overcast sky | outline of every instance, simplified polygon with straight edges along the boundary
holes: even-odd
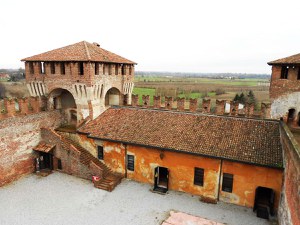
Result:
[[[0,5],[0,27],[1,31],[0,42],[0,68],[18,68],[24,66],[20,59],[84,40],[90,42],[98,42],[102,48],[106,49],[138,63],[135,70],[152,71],[209,72],[270,73],[270,68],[266,62],[294,54],[300,53],[300,0],[294,0],[250,0],[239,1],[231,0],[147,0],[100,0],[96,1],[88,0],[80,1],[53,0],[49,1],[33,0],[1,0]]]

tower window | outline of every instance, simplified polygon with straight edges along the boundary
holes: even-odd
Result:
[[[298,69],[297,80],[300,80],[300,66]]]
[[[29,62],[29,70],[30,74],[34,74],[34,67],[33,62]]]
[[[84,67],[83,62],[79,62],[78,65],[78,71],[79,75],[83,75],[84,73]]]
[[[233,185],[233,174],[223,173],[222,191],[228,192],[232,193]]]
[[[51,62],[50,65],[51,74],[55,74],[55,63],[53,62]]]
[[[279,78],[283,79],[287,79],[288,77],[288,67],[286,66],[282,66],[281,73],[281,77]]]
[[[61,62],[60,64],[61,74],[64,75],[65,73],[65,63]]]
[[[40,62],[40,72],[41,74],[45,74],[45,66],[44,62]]]
[[[111,70],[111,65],[109,63],[108,68],[108,74],[111,75],[112,75]]]
[[[103,64],[103,73],[105,76],[106,72],[106,66],[107,65]]]
[[[95,65],[95,75],[99,75],[99,63],[96,62]]]
[[[132,73],[132,66],[129,66],[129,75],[133,74]]]
[[[204,169],[195,167],[194,172],[194,184],[196,185],[203,186],[204,180]]]
[[[115,66],[115,75],[118,75],[119,65],[117,63]]]
[[[122,75],[125,75],[126,70],[125,69],[125,65],[122,65]]]

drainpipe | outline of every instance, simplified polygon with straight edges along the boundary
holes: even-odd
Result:
[[[218,186],[218,190],[217,201],[219,201],[220,191],[221,177],[222,169],[223,161],[221,158],[220,164],[219,179]]]

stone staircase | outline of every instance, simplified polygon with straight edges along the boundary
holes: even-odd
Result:
[[[94,186],[97,188],[105,190],[110,192],[121,182],[122,178],[123,178],[121,174],[114,172],[103,163],[100,161],[95,157],[88,151],[80,145],[68,137],[68,133],[64,132],[56,131],[61,137],[61,141],[67,143],[65,144],[70,144],[74,146],[80,153],[80,162],[88,167],[90,167],[91,163],[94,163],[97,167],[101,169],[102,175],[102,176],[99,181],[94,181]]]

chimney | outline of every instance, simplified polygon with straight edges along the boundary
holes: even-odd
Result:
[[[254,104],[252,103],[246,103],[245,106],[245,113],[246,117],[252,117],[254,113]]]
[[[267,119],[271,117],[270,114],[271,108],[271,104],[269,103],[261,103],[261,118],[263,118]]]
[[[238,109],[239,103],[234,101],[230,101],[230,115],[234,116],[238,114]]]

